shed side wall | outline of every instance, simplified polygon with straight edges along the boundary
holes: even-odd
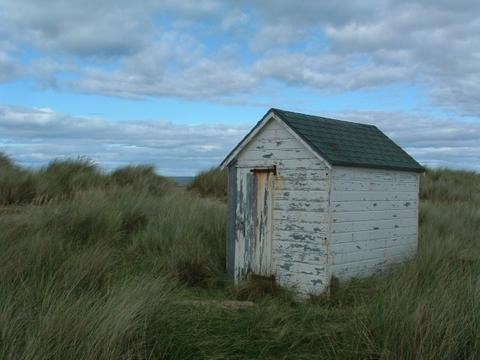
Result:
[[[416,253],[418,233],[418,197],[419,175],[415,173],[396,171],[338,167],[333,167],[332,172],[331,209],[331,232],[328,249],[329,274],[341,279],[345,279],[373,274],[384,269],[387,265],[404,260]]]
[[[276,279],[282,286],[295,287],[299,293],[318,293],[324,290],[327,285],[326,264],[326,248],[328,229],[328,208],[329,170],[326,164],[317,158],[308,150],[290,133],[280,121],[272,119],[252,140],[239,155],[237,159],[237,188],[241,184],[251,168],[276,165],[277,169],[274,192],[272,246],[272,259]],[[235,255],[236,269],[235,274],[239,273],[244,264],[245,239],[243,233],[237,231],[237,251]]]

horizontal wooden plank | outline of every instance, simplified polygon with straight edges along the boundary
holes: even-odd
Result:
[[[341,280],[347,280],[356,277],[362,277],[382,272],[388,264],[388,260],[382,257],[375,259],[369,259],[361,261],[348,264],[334,264],[329,266],[329,268],[331,275],[337,277]]]
[[[283,129],[277,128],[271,128],[269,129],[263,129],[253,140],[253,142],[257,141],[260,142],[265,139],[282,140],[296,139],[293,136]]]
[[[312,233],[317,233],[326,234],[328,229],[328,224],[326,220],[324,223],[312,222],[308,222],[288,221],[282,220],[280,221],[275,221],[273,225],[274,231],[278,230],[279,231],[285,231],[289,232],[292,231]]]
[[[362,251],[366,251],[380,249],[384,249],[387,245],[387,240],[383,238],[381,239],[372,239],[364,241],[358,241],[338,243],[329,243],[328,247],[329,255],[335,255],[339,254],[352,253]]]
[[[306,211],[319,212],[323,212],[328,211],[327,206],[328,208],[328,203],[324,201],[302,201],[290,200],[276,199],[274,202],[274,209],[287,211],[294,210]]]
[[[332,184],[332,190],[337,191],[377,191],[400,192],[417,192],[417,182],[404,182],[406,183],[391,181],[361,181],[341,180],[335,179]]]
[[[325,165],[318,160],[314,159],[288,159],[284,160],[272,159],[265,159],[267,158],[252,160],[243,160],[239,158],[237,163],[237,167],[246,167],[265,166],[265,164],[272,165],[276,165],[280,168],[294,169],[298,169],[300,171],[303,169],[315,169],[319,170],[325,168]]]
[[[392,229],[403,227],[413,227],[417,226],[417,218],[416,217],[412,218],[407,218],[387,220],[360,221],[354,222],[336,223],[332,223],[331,227],[332,227],[332,233],[352,232],[369,230]]]
[[[274,195],[274,200],[280,200],[303,201],[328,201],[328,195],[329,197],[328,191],[320,190],[309,191],[305,190],[286,190],[284,191],[276,191]]]
[[[287,263],[295,262],[308,263],[316,266],[320,266],[325,267],[326,265],[326,254],[318,251],[291,251],[293,250],[288,251],[282,248],[277,248],[274,252],[275,261],[279,262],[279,261]]]
[[[288,160],[292,159],[296,160],[305,159],[313,159],[312,154],[308,152],[304,149],[271,149],[249,150],[245,149],[241,154],[239,158],[240,161],[244,161],[260,159],[264,158],[271,160]]]
[[[328,191],[329,183],[327,179],[303,179],[299,178],[293,179],[285,179],[279,176],[275,179],[275,189],[278,191],[292,191],[296,190],[305,191]]]
[[[382,200],[387,201],[416,201],[418,196],[417,192],[392,192],[370,191],[332,191],[331,196],[332,202],[347,201],[378,201]]]
[[[385,248],[378,248],[376,249],[372,249],[360,251],[352,252],[348,252],[334,253],[329,251],[329,261],[330,265],[347,264],[373,259],[379,259],[385,257]]]
[[[416,245],[416,235],[402,235],[394,238],[390,238],[372,239],[360,241],[355,241],[339,243],[329,243],[328,247],[329,251],[329,254],[336,255],[334,254],[348,253],[352,253],[362,251],[368,251],[378,249],[394,248],[400,246],[411,246]]]
[[[328,168],[325,166],[319,169],[320,168],[315,169],[303,167],[304,168],[290,168],[284,167],[277,169],[277,173],[278,177],[282,180],[324,180],[328,179]]]
[[[255,139],[252,143],[247,146],[246,150],[259,150],[263,149],[267,150],[280,149],[305,149],[305,147],[297,140],[293,138],[282,139],[278,139],[262,137],[262,138]]]
[[[289,273],[294,274],[299,274],[315,276],[324,276],[325,274],[326,264],[312,264],[308,263],[300,262],[277,260],[276,263],[276,268],[278,273],[285,274]]]
[[[391,229],[384,229],[361,231],[350,232],[334,233],[331,234],[329,241],[330,244],[343,243],[348,242],[369,241],[379,239],[385,239],[402,238],[403,236],[410,237],[416,237],[416,226],[409,227],[402,227]]]
[[[347,252],[346,251],[345,256],[339,256],[334,260],[330,256],[329,261],[335,261],[335,263],[330,263],[329,268],[332,274],[343,280],[349,279],[353,277],[361,277],[382,271],[388,266],[395,263],[402,262],[411,258],[416,252],[416,239],[410,239],[409,241],[403,242],[397,245],[390,245],[383,249],[379,249],[375,251],[366,252],[368,255],[362,254],[362,250],[357,253]],[[365,259],[367,255],[372,257],[376,256],[377,258]],[[386,243],[390,243],[388,239]]]
[[[274,210],[274,217],[275,221],[286,221],[292,223],[328,223],[328,214],[323,212],[300,211],[296,210]]]
[[[273,241],[273,245],[272,247],[275,253],[279,255],[292,253],[311,254],[317,256],[325,255],[326,253],[325,245],[322,243],[304,243],[297,241]]]
[[[296,242],[304,244],[318,244],[316,245],[322,244],[327,239],[326,232],[321,231],[315,232],[309,232],[293,230],[294,231],[274,230],[273,235],[273,240],[279,242],[283,241],[292,242]]]
[[[409,209],[385,210],[376,210],[364,211],[352,212],[354,211],[346,212],[336,212],[332,213],[332,222],[335,222],[339,223],[344,222],[351,222],[373,220],[385,220],[399,218],[407,218],[416,217],[418,211],[414,208]]]
[[[386,239],[386,248],[388,249],[393,248],[399,246],[404,246],[413,247],[416,249],[418,245],[418,237],[416,233],[414,234],[406,235],[389,238]]]
[[[406,209],[417,208],[417,200],[373,200],[371,201],[332,201],[332,212],[364,211],[373,210],[379,210],[377,211],[385,210]]]
[[[333,179],[342,179],[350,181],[362,180],[363,181],[378,181],[413,182],[417,182],[418,174],[409,172],[398,171],[390,170],[384,170],[370,169],[347,167],[335,167],[333,171]]]
[[[346,268],[359,267],[368,266],[374,264],[378,264],[385,265],[411,258],[416,253],[416,246],[411,245],[409,246],[405,246],[380,249],[373,249],[373,250],[344,253],[329,254],[329,267],[332,269],[336,268],[341,268],[342,264]],[[354,275],[361,275],[359,274],[351,273]]]

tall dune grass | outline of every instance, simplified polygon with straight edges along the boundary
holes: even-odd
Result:
[[[227,359],[301,359],[324,358],[357,359],[476,359],[480,351],[480,207],[478,196],[480,174],[430,169],[421,181],[420,237],[417,257],[383,275],[341,284],[332,296],[321,296],[302,303],[295,302],[289,294],[271,283],[262,285],[258,283],[235,289],[224,275],[226,206],[223,201],[226,178],[216,171],[201,175],[192,190],[178,189],[148,167],[128,167],[109,174],[102,173],[90,162],[58,161],[37,172],[22,169],[0,155],[0,247],[0,358],[5,359]],[[255,300],[255,306],[239,309],[210,305],[192,306],[187,300]],[[31,179],[33,192],[21,189],[5,175],[9,171]]]
[[[0,206],[4,205],[21,204],[30,202],[36,197],[36,182],[33,174],[25,170],[14,164],[12,160],[4,154],[0,153]]]
[[[211,196],[219,198],[225,200],[227,195],[227,171],[215,167],[208,170],[200,172],[197,176],[194,177],[193,181],[189,184],[188,189],[196,192],[203,196]]]

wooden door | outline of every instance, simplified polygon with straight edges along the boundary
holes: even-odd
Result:
[[[251,273],[264,276],[268,276],[272,275],[272,223],[273,207],[274,173],[269,169],[264,168],[260,169],[242,169],[239,173],[240,176],[238,185],[237,212],[237,244],[235,254],[236,260],[235,268],[236,278],[242,278]]]
[[[255,239],[253,252],[252,273],[267,276],[272,275],[271,253],[272,251],[272,217],[273,213],[272,209],[273,201],[273,186],[274,174],[269,171],[262,171],[260,172],[253,172],[256,184],[256,198],[255,221],[254,225],[255,229],[254,233]]]

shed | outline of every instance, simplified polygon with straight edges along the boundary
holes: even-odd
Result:
[[[375,126],[331,119],[271,108],[267,113],[222,162],[221,167],[228,168],[228,211],[227,270],[237,283],[253,274],[274,277],[279,284],[302,294],[318,294],[328,288],[332,277],[342,280],[370,275],[381,271],[391,264],[403,261],[416,254],[418,233],[419,175],[425,169]]]

